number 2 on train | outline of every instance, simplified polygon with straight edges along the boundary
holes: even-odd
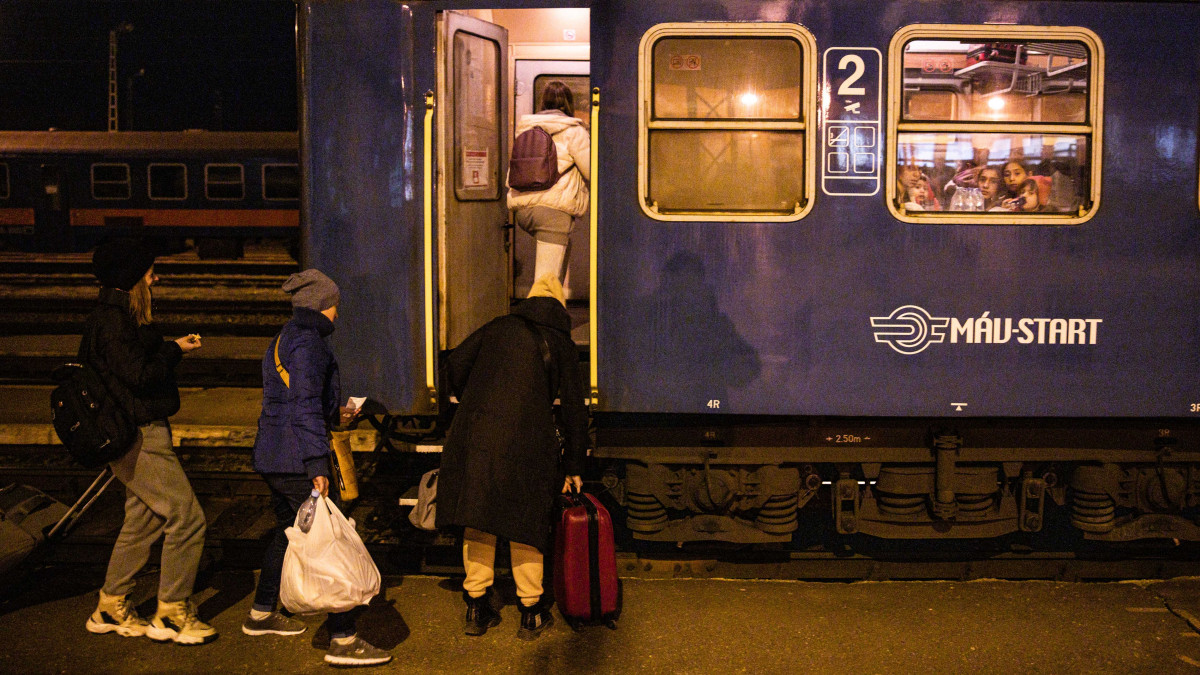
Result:
[[[852,87],[851,85],[861,79],[865,69],[865,65],[861,56],[854,54],[848,54],[839,61],[838,70],[846,70],[848,65],[853,66],[854,70],[853,74],[838,87],[837,96],[862,96],[866,94],[866,89],[863,87]],[[849,112],[850,106],[846,106]]]

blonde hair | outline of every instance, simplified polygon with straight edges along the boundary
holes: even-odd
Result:
[[[149,325],[152,321],[151,296],[150,288],[146,281],[146,277],[144,274],[129,292],[130,297],[129,310],[132,317],[138,325]]]

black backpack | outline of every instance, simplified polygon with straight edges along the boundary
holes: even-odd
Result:
[[[122,457],[137,441],[138,430],[132,416],[112,393],[99,375],[81,356],[86,352],[81,348],[79,361],[65,364],[54,371],[53,378],[60,384],[51,392],[51,410],[54,430],[71,456],[85,467],[96,468]]]
[[[561,175],[558,171],[558,158],[557,149],[551,135],[541,127],[535,126],[518,135],[514,141],[509,166],[509,187],[521,191],[540,191],[549,189],[557,182]]]

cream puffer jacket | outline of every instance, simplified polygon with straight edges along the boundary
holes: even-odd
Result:
[[[562,174],[556,183],[547,190],[524,192],[509,188],[507,202],[509,210],[536,205],[557,209],[573,216],[582,216],[588,212],[589,202],[588,182],[590,178],[590,138],[581,121],[558,110],[548,110],[520,117],[516,131],[516,136],[535,126],[539,126],[552,136],[558,151],[558,170]]]

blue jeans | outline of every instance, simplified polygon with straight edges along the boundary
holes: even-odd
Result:
[[[299,508],[310,495],[313,488],[312,480],[303,474],[262,474],[271,491],[272,503],[277,522],[274,534],[265,551],[253,606],[255,610],[270,612],[275,610],[279,597],[283,560],[289,543],[284,530],[293,524]],[[332,612],[328,615],[327,625],[331,638],[342,638],[356,635],[354,611]],[[336,479],[330,479],[328,497],[337,502],[340,496]]]

